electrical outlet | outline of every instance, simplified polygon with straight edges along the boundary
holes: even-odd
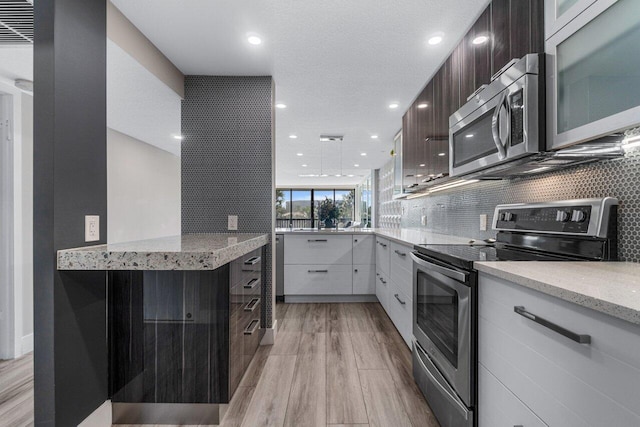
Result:
[[[236,215],[229,215],[228,218],[228,230],[231,231],[237,231],[238,229],[238,216]]]
[[[487,231],[487,215],[485,214],[481,214],[480,217],[480,231]]]
[[[85,242],[92,242],[100,240],[100,235],[99,216],[95,215],[85,215]]]
[[[426,215],[422,215],[421,218],[421,222],[422,226],[426,226],[427,224],[427,217]]]

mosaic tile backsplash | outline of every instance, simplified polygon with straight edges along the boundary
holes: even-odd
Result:
[[[242,233],[272,233],[274,228],[273,119],[273,81],[270,77],[198,76],[185,76],[185,97],[182,103],[182,191],[182,230],[183,234],[196,233],[216,233],[227,232],[227,215],[238,215],[238,231]],[[272,249],[268,244],[265,256],[266,282],[261,301],[265,301],[262,320],[265,327],[271,327],[272,302]]]
[[[402,202],[402,227],[421,228],[436,232],[472,238],[483,238],[496,237],[491,227],[495,205],[507,203],[538,202],[611,196],[620,200],[618,223],[618,232],[619,256],[621,260],[640,263],[640,151],[635,151],[624,158],[568,168],[561,171],[530,177],[499,181],[484,181],[469,185],[463,188],[446,191],[425,197]],[[484,232],[479,231],[479,214],[488,214],[488,231]],[[427,227],[421,227],[421,215],[427,215]]]

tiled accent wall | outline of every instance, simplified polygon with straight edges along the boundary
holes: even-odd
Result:
[[[182,233],[218,233],[227,232],[227,215],[238,215],[238,231],[246,233],[272,233],[274,229],[274,185],[273,162],[274,146],[273,81],[271,77],[199,76],[185,76],[185,96],[182,106]],[[271,244],[267,248],[265,263],[267,282],[263,289],[262,301],[264,301],[263,324],[271,328],[272,310],[272,253]]]
[[[620,259],[640,263],[640,152],[630,153],[624,158],[569,168],[564,170],[532,177],[498,181],[486,181],[416,199],[403,201],[402,227],[421,228],[421,215],[427,215],[427,229],[436,232],[466,237],[481,238],[495,237],[495,232],[491,230],[494,209],[496,205],[506,203],[531,202],[612,196],[620,199],[618,234]],[[488,214],[489,231],[484,232],[479,231],[479,214]]]

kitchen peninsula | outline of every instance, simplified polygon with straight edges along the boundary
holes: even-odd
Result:
[[[223,405],[229,402],[257,348],[264,333],[261,302],[265,271],[262,267],[263,251],[269,243],[269,234],[193,234],[117,244],[101,245],[58,251],[58,270],[96,270],[108,272],[109,381],[114,423],[161,423],[169,417],[177,424],[211,424],[220,422]]]

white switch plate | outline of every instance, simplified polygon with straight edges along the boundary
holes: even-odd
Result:
[[[421,222],[422,226],[426,226],[427,224],[427,217],[426,215],[422,215],[421,218]]]
[[[487,229],[487,215],[485,214],[481,214],[480,217],[480,231],[486,231]]]
[[[85,215],[85,242],[92,242],[100,240],[100,233],[99,216],[95,215]]]
[[[238,216],[236,215],[229,215],[228,218],[228,230],[231,231],[237,231],[238,229]]]

